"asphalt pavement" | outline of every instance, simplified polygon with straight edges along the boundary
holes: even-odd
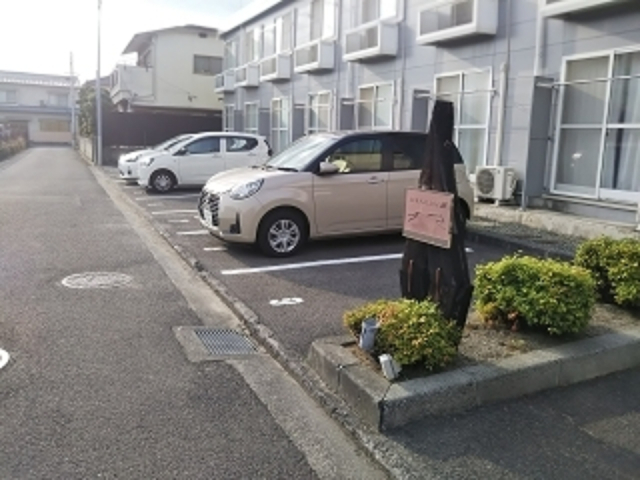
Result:
[[[640,479],[640,370],[636,369],[588,382],[482,408],[466,413],[428,419],[377,438],[378,445],[392,454],[408,478],[581,480],[592,479]],[[303,359],[313,339],[345,333],[340,319],[345,309],[360,305],[365,301],[399,295],[398,271],[403,242],[401,236],[393,235],[314,242],[293,258],[275,259],[265,257],[253,248],[226,245],[203,231],[196,217],[197,190],[178,190],[166,195],[151,195],[134,185],[123,185],[113,169],[105,169],[117,186],[168,232],[170,243],[188,252],[257,314],[293,358]],[[469,244],[468,258],[471,267],[501,257],[505,250],[480,244]]]
[[[397,234],[326,240],[311,242],[297,255],[283,259],[268,258],[251,246],[225,244],[203,230],[197,218],[196,208],[199,190],[180,189],[165,195],[149,193],[134,185],[127,185],[119,181],[116,169],[106,169],[109,175],[131,199],[148,213],[170,234],[172,243],[192,253],[206,269],[219,279],[241,300],[260,316],[261,322],[271,329],[290,355],[300,359],[305,357],[313,340],[322,337],[345,334],[341,318],[345,310],[359,306],[368,301],[383,298],[394,298],[400,296],[399,277],[400,258],[404,244],[403,238]],[[471,271],[476,265],[500,258],[504,255],[504,249],[475,243],[468,243],[468,260]]]
[[[150,249],[143,239],[149,236],[128,220],[98,184],[85,163],[70,149],[36,148],[0,165],[0,348],[10,354],[9,363],[0,370],[0,478],[4,480],[113,478],[140,479],[276,479],[384,477],[348,440],[300,396],[296,386],[259,351],[255,359],[190,363],[174,334],[175,327],[203,325],[193,306],[157,262],[164,255]],[[119,275],[82,277],[82,284],[69,276],[89,272]],[[340,449],[337,454],[322,452],[323,441]],[[326,440],[314,438],[314,430],[321,431]],[[173,264],[174,274],[179,276],[180,267]]]

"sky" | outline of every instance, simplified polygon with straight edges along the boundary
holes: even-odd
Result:
[[[70,55],[73,51],[75,73],[82,81],[95,78],[97,67],[97,0],[20,0],[16,1],[0,0],[5,5],[0,9],[3,13],[0,23],[0,70],[8,70],[38,73],[70,74]],[[120,54],[135,33],[190,23],[210,27],[223,27],[237,10],[251,3],[251,0],[103,0],[101,22],[101,72],[103,76],[110,73],[120,58]]]

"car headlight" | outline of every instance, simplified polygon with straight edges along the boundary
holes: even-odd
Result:
[[[255,181],[249,182],[245,184],[241,184],[234,187],[229,191],[229,197],[235,200],[240,200],[245,199],[253,195],[260,190],[264,182],[263,178]]]
[[[134,163],[138,161],[140,159],[141,155],[140,154],[126,160],[127,163]]]
[[[140,163],[141,165],[146,166],[151,166],[155,159],[153,158],[148,158],[143,160]]]

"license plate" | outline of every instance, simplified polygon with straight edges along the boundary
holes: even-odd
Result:
[[[212,226],[212,215],[211,211],[207,208],[205,208],[204,211],[204,215],[205,223],[210,226]]]

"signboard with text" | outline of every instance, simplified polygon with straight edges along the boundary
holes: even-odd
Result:
[[[410,189],[406,191],[405,212],[403,227],[403,235],[408,238],[447,249],[451,247],[454,194],[430,190]]]

